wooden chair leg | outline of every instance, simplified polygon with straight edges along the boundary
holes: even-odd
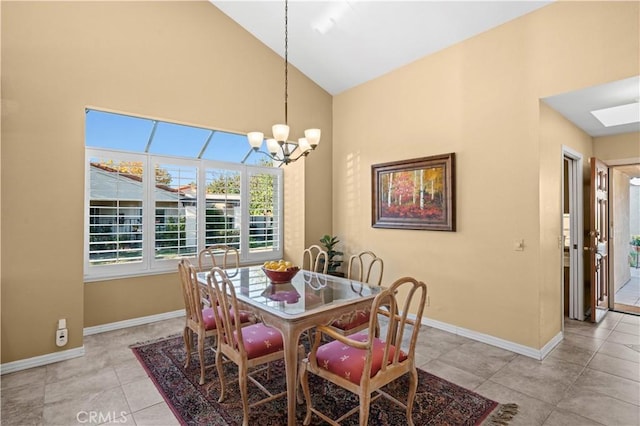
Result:
[[[238,369],[239,381],[239,386],[241,395],[243,410],[243,426],[250,426],[248,421],[249,417],[249,408],[247,388],[247,381],[248,383],[247,374],[247,369],[245,364],[240,364]]]
[[[360,426],[367,426],[368,424],[369,411],[371,398],[371,394],[368,390],[364,395],[360,394],[360,403],[359,418],[359,422]]]
[[[190,366],[191,354],[191,347],[192,337],[191,330],[187,327],[185,327],[183,331],[183,338],[185,346],[186,352],[186,354],[185,369],[189,367]]]
[[[306,355],[304,346],[299,346],[298,355],[298,363],[299,365],[297,375],[299,378],[302,370],[301,367],[302,365],[300,361],[304,359]],[[296,396],[297,404],[301,404],[303,403],[302,396],[302,386],[301,381],[297,379],[296,382]]]
[[[218,349],[216,352],[215,362],[220,382],[220,394],[218,402],[223,402],[225,395],[225,390],[226,385],[224,375],[224,371],[222,355],[221,351]]]
[[[201,371],[199,383],[201,385],[203,385],[205,381],[205,363],[204,354],[205,338],[204,333],[198,333],[198,350],[200,361],[200,369]]]
[[[409,426],[413,426],[414,424],[412,418],[412,410],[417,389],[418,383],[418,376],[416,368],[414,367],[410,375],[410,379],[408,397],[406,406],[407,408],[406,418]]]
[[[311,400],[308,381],[307,369],[302,366],[300,373],[299,372],[300,378],[300,382],[304,395],[306,402],[306,415],[304,419],[303,424],[306,426],[310,424],[311,420],[312,413],[311,408],[312,408],[311,404]]]

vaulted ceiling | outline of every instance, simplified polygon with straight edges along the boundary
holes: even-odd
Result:
[[[401,1],[347,0],[315,1],[290,0],[288,7],[288,61],[330,94],[335,95],[433,53],[545,6],[552,1]],[[591,136],[601,136],[640,131],[640,123],[605,128],[590,112],[594,110],[637,101],[640,96],[640,77],[634,77],[544,99],[548,104]],[[285,1],[248,1],[210,0],[210,2],[269,47],[284,58]]]

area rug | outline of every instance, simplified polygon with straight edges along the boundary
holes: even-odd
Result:
[[[185,369],[185,350],[181,335],[134,345],[131,348],[182,425],[242,425],[242,407],[237,381],[227,384],[226,399],[222,404],[217,401],[219,394],[219,380],[215,368],[207,370],[207,383],[199,386],[199,362],[197,356],[193,357],[189,368]],[[517,412],[517,406],[510,404],[501,405],[480,395],[422,370],[418,369],[419,383],[413,410],[414,425],[506,425]],[[359,404],[356,396],[313,375],[309,375],[313,405],[337,418]],[[281,398],[250,409],[249,425],[285,425],[287,421],[286,398]],[[371,404],[369,424],[384,426],[407,424],[404,410],[384,398],[380,398]],[[272,363],[270,380],[260,379],[273,393],[286,388],[284,377],[284,362]],[[405,374],[394,386],[384,389],[405,402],[408,379]],[[307,405],[300,404],[296,412],[297,424],[302,425]],[[237,369],[230,362],[226,367],[225,377],[228,381],[237,375]],[[358,413],[343,421],[342,425],[358,425]],[[260,398],[260,392],[249,381],[249,395]],[[213,362],[213,353],[209,350],[206,355],[208,364]],[[314,416],[311,424],[325,424]]]

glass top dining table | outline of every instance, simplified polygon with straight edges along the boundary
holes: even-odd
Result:
[[[289,283],[273,284],[258,265],[239,268],[229,268],[225,270],[235,289],[237,298],[243,309],[249,310],[267,325],[277,329],[283,334],[285,366],[287,386],[288,422],[289,426],[296,425],[296,394],[297,386],[298,344],[300,336],[304,331],[319,325],[324,325],[345,316],[352,315],[355,311],[369,308],[374,298],[382,289],[378,286],[370,286],[366,283],[330,275],[300,270]],[[197,274],[199,282],[206,286],[208,272],[202,272]]]

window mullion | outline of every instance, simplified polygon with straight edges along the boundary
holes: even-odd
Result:
[[[197,218],[198,228],[197,251],[199,251],[206,247],[206,211],[207,207],[206,188],[206,166],[204,161],[199,160],[198,165],[197,198]]]
[[[241,253],[242,261],[246,262],[250,260],[250,251],[249,247],[250,237],[250,229],[249,206],[250,201],[249,186],[249,175],[247,166],[242,166],[241,171],[241,230],[240,235]]]
[[[143,201],[143,215],[145,219],[143,225],[143,257],[146,271],[152,269],[152,263],[154,255],[155,241],[155,210],[154,206],[155,202],[154,197],[155,179],[155,175],[151,156],[146,154],[144,164],[144,182],[146,182]]]

